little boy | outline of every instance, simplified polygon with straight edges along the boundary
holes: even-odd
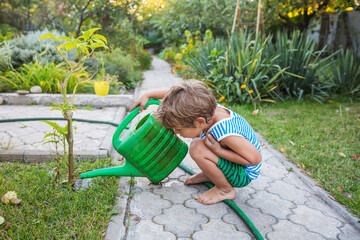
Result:
[[[244,187],[258,177],[260,170],[262,157],[260,151],[260,146],[259,141],[250,125],[241,116],[222,106],[216,103],[216,99],[204,83],[197,81],[192,81],[188,80],[178,85],[174,86],[169,90],[163,90],[148,92],[141,96],[134,104],[130,110],[140,105],[140,112],[149,99],[163,99],[159,107],[154,115],[162,124],[165,128],[173,128],[175,133],[187,138],[193,138],[189,150],[190,155],[202,171],[199,173],[188,178],[184,184],[195,184],[205,182],[212,182],[215,186],[204,193],[199,194],[194,197],[198,202],[205,204],[213,204],[226,199],[234,199],[236,194],[234,187]]]

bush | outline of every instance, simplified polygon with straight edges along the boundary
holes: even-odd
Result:
[[[0,77],[0,91],[9,92],[19,90],[29,90],[33,86],[41,86],[43,93],[61,93],[61,82],[65,77],[66,73],[63,69],[63,64],[56,64],[51,62],[49,63],[43,64],[37,61],[33,63],[25,64],[21,67],[17,69],[12,71],[8,71]],[[78,80],[74,77],[71,77],[69,81],[67,92],[71,94]],[[81,91],[82,85],[77,87],[77,91]]]
[[[136,59],[139,62],[141,70],[146,70],[150,68],[151,66],[152,61],[152,57],[149,51],[143,49],[142,45],[140,44],[138,44],[136,48],[131,53]]]
[[[30,32],[26,35],[23,35],[17,38],[7,41],[1,45],[0,50],[0,71],[5,71],[18,68],[24,64],[35,62],[36,58],[40,62],[53,62],[58,63],[64,61],[61,57],[57,52],[50,39],[39,42],[39,38],[45,33],[47,33],[51,31],[46,30],[40,31]],[[75,60],[76,55],[76,51],[74,49],[67,58],[71,60]],[[53,34],[57,37],[61,36],[61,33],[54,31]]]
[[[159,12],[159,14],[155,15],[152,20],[153,24],[160,30],[165,40],[169,43],[179,44],[183,42],[183,34],[187,30],[193,33],[199,31],[201,35],[204,34],[207,29],[211,29],[215,36],[226,36],[227,29],[231,29],[236,1],[230,0],[219,1],[217,0],[200,0],[196,1],[190,0],[179,0],[175,1],[169,1],[166,7]]]
[[[294,98],[300,101],[307,97],[320,102],[324,101],[329,95],[329,90],[325,82],[321,81],[320,76],[321,72],[327,67],[326,63],[330,57],[321,58],[321,55],[326,51],[323,49],[317,52],[315,41],[308,38],[306,34],[296,31],[291,33],[289,39],[287,32],[278,32],[276,36],[276,40],[274,44],[268,44],[267,46],[266,53],[270,56],[276,54],[280,54],[273,63],[278,65],[282,68],[286,68],[287,73],[280,76],[277,81],[278,88],[273,93],[275,98],[285,100]],[[276,71],[272,74],[275,75]]]
[[[341,49],[341,51],[332,58],[331,64],[327,71],[324,71],[324,75],[332,91],[332,93],[340,95],[356,95],[360,93],[360,58],[356,56],[354,52],[350,50],[345,50]]]
[[[97,54],[98,60],[96,60],[89,70],[91,72],[99,71],[102,67],[101,59],[103,59],[105,72],[109,74],[117,76],[118,81],[124,84],[127,89],[134,88],[142,79],[142,73],[140,69],[140,63],[130,54],[125,53],[125,52],[118,48],[117,48],[111,52],[100,52]]]
[[[274,63],[277,56],[266,56],[264,52],[266,43],[272,39],[265,39],[257,38],[253,41],[253,35],[246,33],[235,34],[229,39],[217,39],[204,44],[204,45],[197,46],[197,50],[190,53],[185,59],[186,63],[192,67],[200,77],[204,79],[219,99],[219,101],[226,100],[232,103],[252,103],[255,105],[262,101],[274,102],[270,93],[277,87],[275,80],[283,71]],[[271,71],[278,72],[273,76],[269,78]]]

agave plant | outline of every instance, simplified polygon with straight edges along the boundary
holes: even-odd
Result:
[[[269,93],[277,87],[275,80],[285,71],[274,63],[278,55],[267,56],[264,52],[266,43],[271,40],[270,36],[265,39],[260,37],[254,39],[254,35],[243,32],[233,34],[229,39],[217,39],[198,47],[198,50],[188,55],[185,59],[186,63],[192,67],[205,81],[214,91],[217,97],[236,103],[253,103],[256,108],[256,104],[262,101],[274,102]],[[277,73],[269,77],[273,72]]]
[[[319,102],[324,101],[329,95],[329,89],[326,83],[321,80],[320,74],[328,65],[328,61],[332,55],[325,58],[320,58],[326,49],[316,50],[316,44],[314,40],[309,39],[307,35],[299,32],[300,31],[295,31],[288,38],[288,33],[284,32],[278,32],[276,36],[276,40],[274,44],[267,44],[267,52],[270,56],[276,53],[280,55],[275,59],[274,63],[278,65],[282,68],[286,68],[287,74],[283,74],[277,81],[279,87],[271,94],[275,94],[278,99],[286,99],[295,98],[299,101],[302,101],[306,96]],[[273,75],[278,74],[275,71]]]
[[[324,73],[325,79],[327,79],[330,87],[335,94],[346,95],[355,95],[360,93],[360,58],[356,56],[354,52],[348,49],[346,50],[341,49],[339,53],[332,58],[331,64],[327,71]]]

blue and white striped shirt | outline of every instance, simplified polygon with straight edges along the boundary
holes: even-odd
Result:
[[[212,135],[218,142],[223,139],[229,136],[239,136],[243,137],[247,140],[252,144],[261,152],[260,144],[258,139],[254,131],[244,118],[227,108],[219,104],[217,106],[224,108],[230,112],[230,117],[223,119],[211,126],[208,132],[212,134]],[[256,179],[259,175],[260,171],[261,163],[257,165],[244,165],[245,171],[248,177],[252,180]],[[201,139],[205,139],[206,133],[202,131]]]

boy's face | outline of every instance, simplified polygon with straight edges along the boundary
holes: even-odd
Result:
[[[174,128],[175,133],[180,135],[181,136],[185,138],[196,138],[201,136],[202,129],[197,127],[186,127],[188,128],[180,127],[176,127],[178,128]]]
[[[181,126],[175,127],[174,128],[175,133],[178,134],[183,137],[188,138],[196,138],[201,137],[202,130],[204,129],[206,125],[206,120],[202,117],[200,117],[196,119],[193,125],[195,126],[191,127],[185,127]]]

